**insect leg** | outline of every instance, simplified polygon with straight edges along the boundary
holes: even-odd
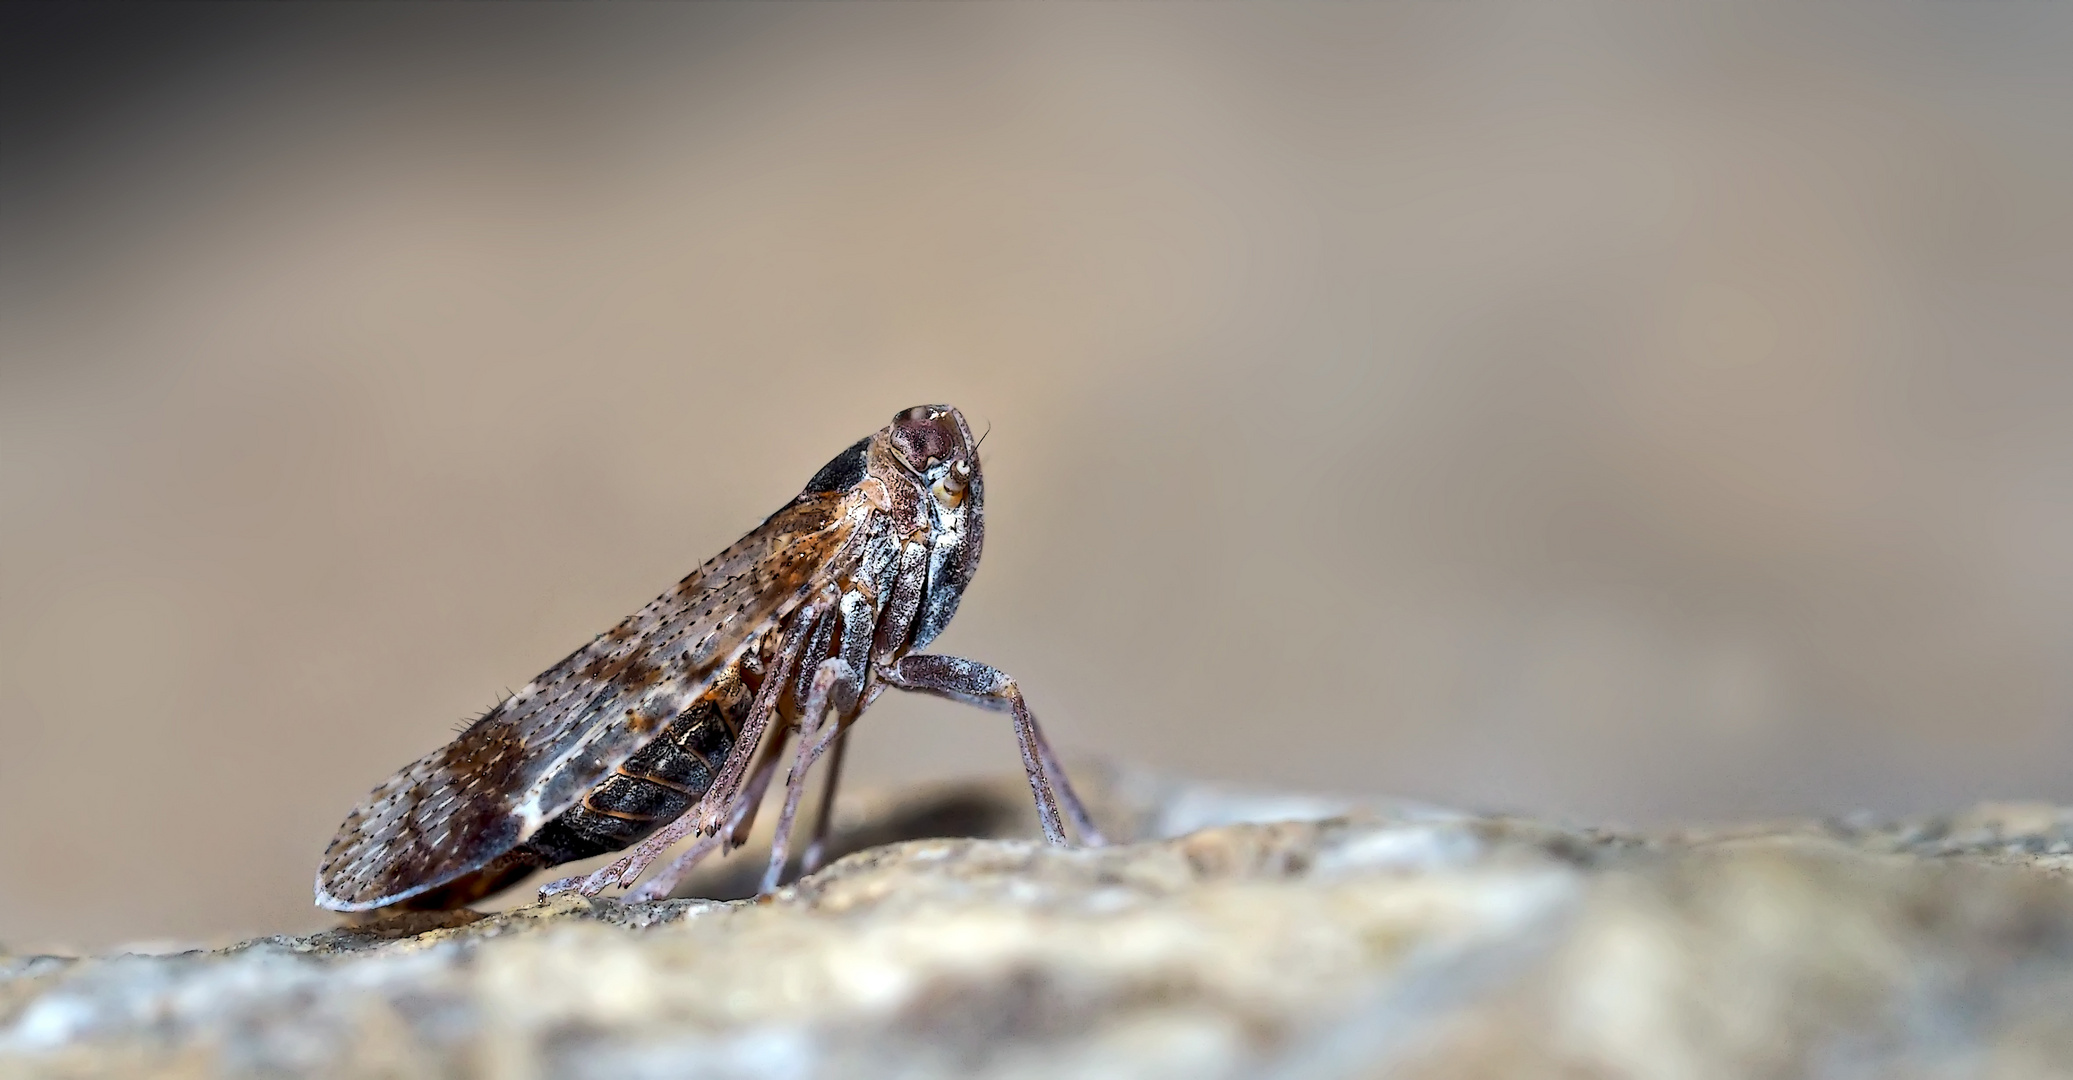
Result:
[[[737,802],[725,824],[718,830],[702,836],[662,870],[629,892],[624,899],[630,902],[665,899],[702,860],[718,849],[738,847],[752,828],[756,809],[761,803],[780,756],[777,752],[767,751],[760,755],[744,788],[745,797]],[[688,821],[693,816],[688,814],[681,820]]]
[[[630,885],[657,858],[677,842],[696,830],[694,814],[687,812],[642,841],[624,856],[586,876],[571,876],[553,881],[539,889],[539,897],[543,900],[558,893],[573,890],[585,896],[596,896],[612,885]]]
[[[817,625],[833,604],[833,598],[824,595],[800,612],[780,644],[775,661],[755,699],[738,741],[700,804],[691,811],[700,832],[714,832],[722,828],[736,800],[754,748],[760,746],[783,691],[792,674],[800,653],[806,649]]]
[[[593,897],[612,885],[631,886],[656,859],[685,837],[699,832],[715,839],[711,845],[702,840],[671,866],[670,886],[717,845],[736,848],[745,838],[786,738],[780,731],[764,746],[762,737],[803,640],[811,635],[793,631],[787,637],[744,722],[741,736],[730,751],[719,775],[695,806],[636,845],[628,854],[587,876],[558,879],[541,889],[541,898],[572,889]],[[730,774],[738,779],[751,759],[756,761],[745,798],[723,793],[722,784]],[[807,612],[801,624],[809,630],[827,606],[822,604]]]
[[[778,729],[761,749],[740,796],[731,811],[726,825],[718,831],[724,840],[726,850],[731,851],[746,844],[772,778],[782,757],[788,734],[785,729]]]
[[[812,874],[823,865],[833,817],[833,806],[843,762],[844,749],[849,726],[876,701],[886,688],[883,683],[874,681],[867,693],[848,716],[840,718],[831,747],[833,755],[829,763],[821,802],[818,808],[813,835],[802,858],[802,876]]]
[[[920,654],[907,656],[878,670],[885,683],[906,690],[928,693],[994,710],[1011,712],[1025,769],[1047,840],[1056,846],[1067,843],[1050,773],[1055,772],[1059,786],[1069,786],[1064,774],[1046,752],[1040,729],[1014,680],[1004,672],[975,661],[944,655]],[[1085,816],[1083,807],[1074,817]]]
[[[549,883],[540,890],[541,899],[572,889],[586,896],[596,896],[611,885],[631,886],[656,859],[681,840],[699,831],[696,811],[688,811],[642,841],[624,856],[585,877],[568,877]],[[722,837],[716,834],[701,837],[692,850],[701,858],[721,841]]]
[[[834,757],[829,762],[810,840],[802,859],[802,876],[815,872],[823,862],[843,760],[844,737],[850,724],[883,693],[884,685],[874,681],[863,698],[839,705],[831,734]],[[847,663],[853,675],[863,678],[870,669],[884,625],[876,598],[888,592],[882,584],[871,596],[855,590],[845,593],[840,603],[843,630],[839,654]],[[821,750],[815,749],[812,756],[819,757]]]
[[[908,642],[914,620],[919,611],[926,580],[929,549],[925,544],[910,542],[903,547],[892,571],[892,584],[882,595],[886,597],[874,635],[872,657],[880,663],[889,663]]]
[[[846,660],[832,656],[817,666],[801,717],[799,744],[787,782],[783,806],[772,836],[770,861],[759,892],[767,894],[777,890],[788,860],[790,835],[809,772],[815,761],[841,733],[841,719],[857,702],[857,677]],[[838,714],[834,723],[823,732],[821,728],[832,705]]]
[[[843,762],[846,740],[842,736],[843,719],[837,718],[838,733],[833,744],[810,840],[802,856],[801,876],[810,875],[818,870],[824,862],[827,841],[831,826],[833,805]]]
[[[1037,726],[1034,730],[1037,745],[1047,773],[1053,780],[1063,809],[1079,835],[1084,846],[1106,846],[1108,842],[1096,826],[1041,729]]]

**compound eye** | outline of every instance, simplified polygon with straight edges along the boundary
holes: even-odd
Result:
[[[928,472],[954,457],[961,439],[957,428],[947,422],[950,415],[947,410],[936,406],[919,406],[905,410],[897,415],[890,429],[891,442],[904,463],[917,472]]]

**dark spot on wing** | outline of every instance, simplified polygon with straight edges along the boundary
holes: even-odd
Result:
[[[502,791],[519,775],[524,762],[522,737],[508,725],[496,723],[478,723],[449,746],[448,768],[456,778],[468,778],[475,784],[490,790]]]
[[[328,851],[321,875],[328,894],[347,903],[370,902],[444,875],[449,867],[475,865],[513,846],[519,826],[501,795],[514,785],[526,762],[524,739],[507,724],[489,720],[479,721],[442,750],[378,789],[369,804],[357,810]]]

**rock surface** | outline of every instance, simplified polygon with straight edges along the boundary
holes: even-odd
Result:
[[[866,848],[765,902],[683,899],[633,906],[568,897],[488,916],[430,916],[184,954],[60,958],[0,955],[0,1073],[30,1075],[440,1077],[1485,1077],[2044,1077],[2073,1075],[2073,811],[2034,806],[1987,807],[1948,817],[1896,822],[1791,822],[1704,833],[1639,835],[1408,807],[1235,796],[1127,777],[1099,784],[1097,816],[1137,842],[1096,850],[1053,850],[1025,838],[911,840]],[[859,805],[841,833],[849,848],[931,831],[1014,832],[1027,827],[1027,790],[1012,780]],[[739,892],[744,870],[725,865],[695,884],[713,896]]]

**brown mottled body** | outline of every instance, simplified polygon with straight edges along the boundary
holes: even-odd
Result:
[[[1086,839],[1100,842],[1011,678],[973,660],[917,654],[953,616],[983,546],[982,489],[974,440],[956,409],[922,405],[832,459],[791,503],[662,596],[531,682],[445,746],[393,777],[347,818],[318,872],[317,902],[348,912],[390,906],[440,908],[464,905],[542,868],[636,845],[627,857],[586,879],[556,883],[591,893],[632,882],[670,845],[695,833],[704,837],[637,895],[663,895],[694,861],[720,845],[741,842],[794,734],[797,738],[765,888],[776,888],[807,773],[886,687],[936,694],[1011,712],[1046,835],[1064,843],[1059,801]],[[809,868],[820,851],[819,835],[808,849]]]

